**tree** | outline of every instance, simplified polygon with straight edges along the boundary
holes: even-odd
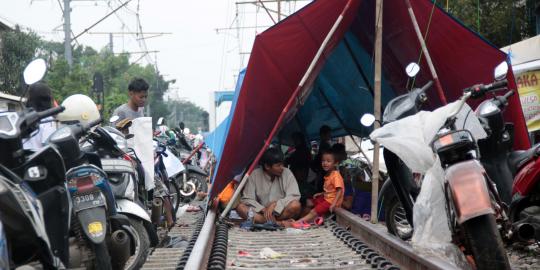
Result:
[[[540,2],[539,0],[492,0],[488,1],[470,0],[454,0],[448,2],[448,12],[460,20],[470,28],[477,32],[498,47],[503,47],[535,35],[535,20],[534,9]],[[445,1],[435,1],[446,9]]]
[[[195,133],[200,127],[204,131],[208,131],[208,114],[205,110],[193,103],[188,101],[182,101],[170,100],[166,102],[171,113],[166,119],[170,127],[174,127],[178,126],[179,122],[184,122],[185,126]]]
[[[8,31],[0,32],[0,38],[2,41],[0,60],[0,80],[2,87],[1,91],[4,91],[10,94],[19,95],[23,94],[23,88],[24,84],[22,78],[23,71],[27,64],[35,57],[40,41],[39,37],[33,32],[26,33],[21,31],[17,25],[14,31]]]

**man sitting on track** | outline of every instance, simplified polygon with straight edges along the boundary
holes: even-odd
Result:
[[[250,175],[244,188],[241,201],[236,209],[237,213],[246,220],[252,207],[254,223],[280,223],[279,221],[295,218],[299,215],[301,210],[300,200],[300,194],[297,182],[292,172],[283,166],[283,155],[279,149],[275,148],[269,148],[263,155],[260,162],[261,167],[257,169]]]

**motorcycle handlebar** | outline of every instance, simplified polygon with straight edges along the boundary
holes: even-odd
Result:
[[[482,84],[478,84],[464,89],[463,91],[464,93],[469,92],[471,93],[471,97],[475,98],[483,96],[485,93],[499,89],[507,86],[508,85],[508,81],[507,80],[504,80],[495,82],[486,85]]]
[[[38,118],[40,119],[47,118],[47,117],[55,115],[64,111],[65,109],[66,108],[62,106],[58,106],[38,113]]]
[[[428,89],[433,85],[433,81],[431,79],[428,83],[421,88],[421,91],[424,92]]]
[[[516,93],[512,90],[511,90],[508,92],[504,95],[503,94],[503,98],[507,99]]]
[[[88,130],[93,127],[99,125],[102,121],[102,119],[100,118],[97,119],[91,122],[84,126],[84,129],[87,130]]]
[[[507,86],[508,85],[508,81],[506,79],[504,80],[503,80],[489,84],[485,86],[486,90],[484,91],[490,91],[499,89]]]

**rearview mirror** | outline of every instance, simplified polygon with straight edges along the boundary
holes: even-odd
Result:
[[[113,115],[115,116],[112,116],[109,120],[110,123],[114,123],[115,122],[119,120],[117,119],[121,118],[117,115]]]
[[[361,118],[360,121],[363,126],[368,127],[372,126],[375,121],[375,116],[371,114],[367,113],[368,114],[364,114]]]
[[[163,116],[162,118],[161,116],[157,121],[157,125],[162,125],[164,120]]]
[[[494,77],[497,81],[505,79],[509,68],[507,62],[502,62],[495,68],[494,73]]]
[[[408,77],[413,77],[417,75],[420,70],[420,66],[416,63],[412,62],[413,63],[408,64],[405,70]]]
[[[30,85],[35,83],[39,81],[43,78],[45,74],[47,69],[45,60],[39,58],[34,60],[28,64],[23,72],[23,74],[24,80],[27,85]]]

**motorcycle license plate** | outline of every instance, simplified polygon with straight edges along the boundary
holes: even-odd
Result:
[[[73,208],[75,212],[77,212],[85,209],[98,207],[103,206],[105,206],[105,203],[104,196],[102,196],[101,192],[97,191],[98,192],[94,192],[85,194],[78,194],[73,196]]]

